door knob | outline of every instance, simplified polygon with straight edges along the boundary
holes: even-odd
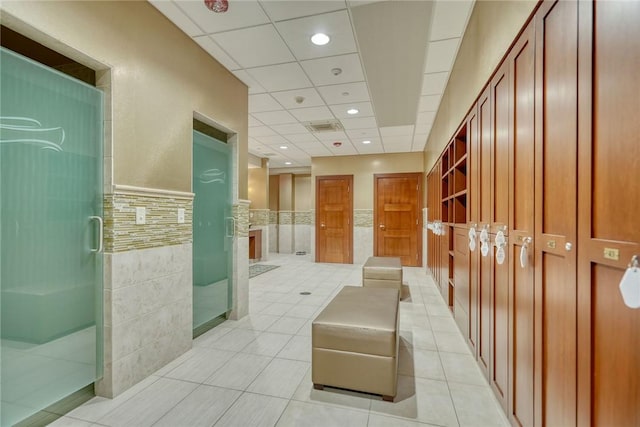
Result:
[[[323,223],[321,223],[320,226],[322,228],[326,228],[325,224]]]
[[[573,246],[572,243],[568,242],[565,245],[566,252],[567,251],[571,251]]]
[[[383,224],[379,224],[379,228],[383,230],[385,229],[385,225]]]

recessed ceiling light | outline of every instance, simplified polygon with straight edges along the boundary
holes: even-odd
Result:
[[[280,149],[286,150],[287,148],[288,150],[288,146],[283,146],[285,145],[281,146],[280,145]]]
[[[311,38],[311,42],[316,45],[321,46],[328,44],[330,40],[329,36],[323,33],[315,33]]]
[[[351,108],[347,110],[347,113],[351,115],[355,115],[355,114],[359,113],[359,110],[355,108]]]
[[[293,163],[291,162],[285,162],[285,165],[290,165]]]
[[[372,142],[369,140],[365,140],[361,142],[364,144],[369,144]]]

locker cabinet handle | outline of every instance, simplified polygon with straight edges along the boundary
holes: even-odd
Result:
[[[476,225],[472,225],[470,229],[468,234],[469,238],[469,247],[470,251],[474,251],[476,247],[476,240],[477,234],[476,229]]]
[[[528,245],[532,243],[533,239],[531,237],[527,237],[522,240],[523,244],[521,248],[520,255],[520,264],[522,268],[526,268],[526,267],[528,263]]]

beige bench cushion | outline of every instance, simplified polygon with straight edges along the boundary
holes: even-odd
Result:
[[[387,280],[402,281],[402,270],[401,259],[398,257],[369,257],[363,267],[363,279],[372,279]]]
[[[345,286],[316,318],[312,324],[312,347],[317,348],[325,348],[334,350],[392,357],[396,357],[398,303],[399,293],[396,289],[380,288],[367,288],[351,286]]]

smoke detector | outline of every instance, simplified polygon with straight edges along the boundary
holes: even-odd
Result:
[[[306,97],[300,96],[296,96],[295,95],[294,100],[296,103],[297,104],[302,104],[304,102],[305,98]]]
[[[335,76],[337,76],[341,74],[342,73],[342,69],[337,67],[331,69],[331,73]]]
[[[337,142],[333,142],[333,146],[337,148],[341,146],[342,144],[342,142],[336,141]]]

